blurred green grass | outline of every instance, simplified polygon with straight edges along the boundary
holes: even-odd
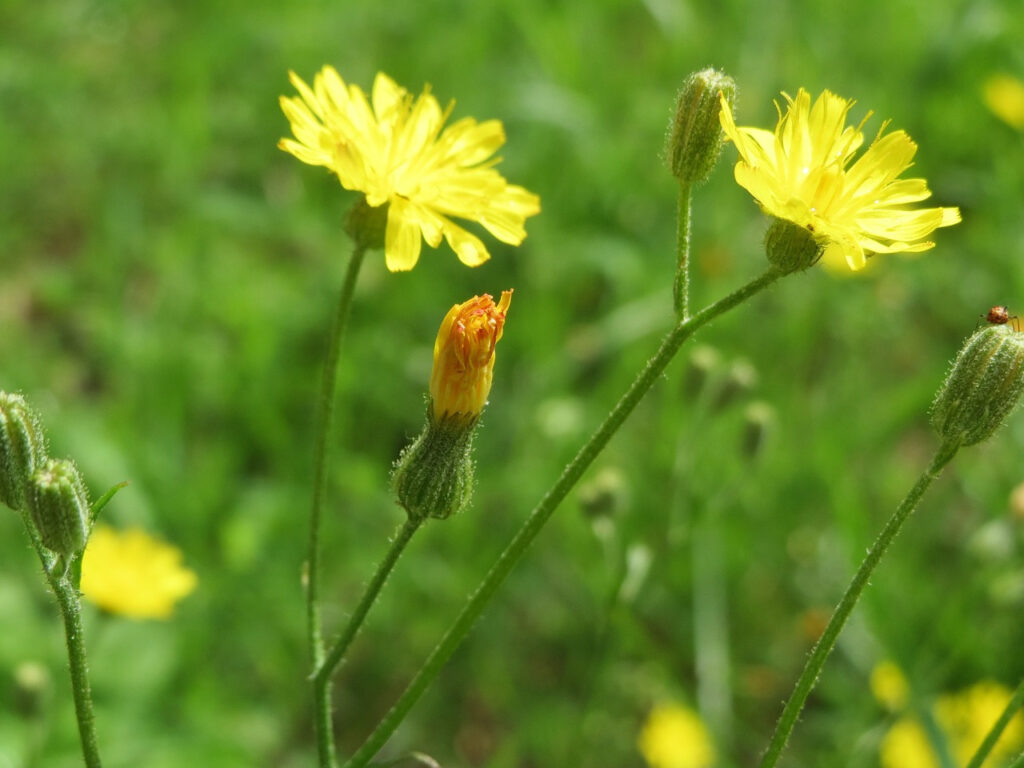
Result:
[[[735,3],[583,3],[426,1],[416,5],[236,2],[161,4],[67,0],[43,4],[16,0],[0,5],[0,388],[24,391],[45,415],[56,455],[75,455],[95,493],[124,478],[132,483],[104,513],[115,524],[137,523],[182,547],[201,584],[170,623],[137,624],[88,612],[87,626],[101,743],[109,766],[292,766],[312,764],[299,574],[305,546],[311,423],[326,324],[349,250],[340,223],[351,198],[322,170],[300,165],[273,146],[288,127],[276,104],[291,68],[307,79],[325,62],[366,88],[379,68],[416,92],[427,81],[441,100],[457,98],[454,115],[503,119],[509,136],[501,171],[541,196],[544,209],[519,250],[491,243],[492,261],[468,271],[448,251],[426,252],[413,273],[390,276],[377,256],[364,268],[343,361],[326,534],[328,625],[339,626],[402,516],[385,491],[391,461],[420,424],[434,333],[445,309],[475,293],[516,288],[490,403],[477,443],[478,489],[472,512],[426,528],[412,545],[337,681],[339,747],[352,750],[390,704],[520,522],[670,326],[674,185],[659,156],[675,90],[688,71],[714,64],[738,79],[740,123],[772,125],[778,90],[830,88],[875,112],[868,133],[889,116],[921,145],[913,173],[928,178],[938,203],[962,206],[964,224],[937,234],[938,248],[918,258],[886,257],[865,277],[839,280],[819,269],[792,278],[701,334],[728,358],[745,357],[760,373],[755,395],[775,407],[779,422],[756,468],[738,464],[738,407],[719,422],[700,422],[679,389],[685,363],[676,363],[596,465],[621,471],[629,489],[617,527],[623,542],[643,542],[655,553],[651,575],[631,609],[619,615],[586,719],[578,711],[592,673],[603,598],[614,571],[571,497],[453,661],[396,736],[389,754],[422,749],[448,765],[639,765],[634,739],[647,709],[661,697],[694,701],[693,607],[687,519],[729,491],[721,515],[737,724],[720,764],[747,765],[762,746],[811,640],[805,629],[835,601],[850,571],[934,447],[924,413],[950,357],[992,303],[1023,307],[1023,138],[983,109],[978,89],[988,73],[1024,73],[1024,13],[1002,2]],[[796,733],[790,761],[805,766],[872,765],[884,715],[870,699],[865,676],[876,659],[894,657],[924,695],[992,676],[1012,686],[1023,674],[1021,518],[1009,514],[1008,493],[1023,480],[1024,420],[1017,418],[987,446],[965,452],[928,497],[880,572]],[[0,765],[75,766],[77,748],[57,620],[15,515],[0,517]],[[764,220],[730,175],[730,147],[720,168],[695,200],[695,302],[711,301],[759,271]],[[669,548],[664,538],[679,439],[690,455],[681,540]],[[52,679],[38,714],[27,714],[14,674],[25,662],[42,662]],[[970,545],[977,531],[992,525],[1003,548]]]

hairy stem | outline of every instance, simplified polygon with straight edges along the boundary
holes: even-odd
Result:
[[[322,665],[325,653],[320,612],[320,534],[321,516],[327,476],[328,440],[333,422],[339,352],[350,311],[355,285],[366,251],[364,246],[356,244],[349,262],[330,329],[319,400],[314,453],[314,473],[306,579],[307,619],[307,630],[312,669],[314,674]],[[329,697],[326,689],[322,690],[313,684],[316,737],[320,768],[333,768],[335,761]]]
[[[778,761],[798,718],[839,635],[877,565],[931,483],[955,455],[960,446],[944,442],[937,452],[930,466],[921,476],[886,524],[847,588],[821,637],[811,653],[784,708],[768,746],[759,764],[759,768],[774,768]]]

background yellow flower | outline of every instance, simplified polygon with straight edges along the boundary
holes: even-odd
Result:
[[[169,618],[177,602],[192,592],[197,584],[196,573],[181,565],[182,553],[176,548],[150,536],[140,529],[130,529],[120,532],[106,526],[97,526],[91,535],[82,560],[81,592],[86,599],[111,612],[133,618]]]
[[[638,747],[647,763],[653,768],[709,768],[715,760],[715,751],[706,727],[696,712],[689,708],[678,704],[661,704],[652,709],[638,739]]]
[[[935,719],[947,740],[951,754],[958,766],[965,766],[974,754],[1011,699],[1011,692],[995,681],[983,681],[962,692],[942,696],[937,701],[934,710]],[[889,730],[883,740],[880,748],[882,768],[940,768],[933,746],[920,722],[914,716],[906,716],[897,721]],[[1011,755],[1019,752],[1024,741],[1024,717],[1019,712],[1010,722],[982,767],[994,768]]]

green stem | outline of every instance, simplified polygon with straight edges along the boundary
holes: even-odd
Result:
[[[1024,751],[1016,759],[1013,763],[1008,766],[1008,768],[1024,768]]]
[[[467,634],[498,588],[538,534],[554,511],[658,378],[684,342],[701,327],[774,283],[782,275],[771,267],[767,272],[694,316],[681,322],[673,329],[605,420],[567,466],[559,478],[533,511],[464,606],[461,612],[391,709],[351,759],[345,764],[345,768],[363,768],[383,745],[431,683]]]
[[[992,727],[968,764],[966,768],[980,768],[998,741],[1008,724],[1024,703],[1024,681],[1022,681],[1015,692],[997,721]]]
[[[423,521],[408,519],[399,530],[383,560],[379,565],[342,633],[333,644],[324,661],[316,671],[313,678],[317,701],[329,701],[331,677],[358,633],[376,599],[408,543]],[[322,729],[330,729],[331,725],[329,708],[322,708],[317,717],[322,717],[318,727]]]
[[[90,687],[87,672],[86,657],[80,611],[80,602],[78,593],[67,578],[51,578],[50,582],[59,604],[64,624],[74,702],[83,756],[87,768],[100,768],[101,764],[96,737]]]
[[[324,646],[319,602],[320,582],[319,564],[320,556],[320,521],[326,485],[327,447],[333,421],[339,351],[349,314],[356,281],[367,249],[357,242],[350,259],[331,326],[322,378],[314,451],[314,475],[310,522],[309,546],[306,577],[307,629],[311,665],[315,674],[324,660]],[[316,733],[320,768],[331,768],[335,765],[333,735],[330,725],[330,703],[325,691],[320,691],[314,684],[314,701]]]
[[[678,322],[685,320],[689,317],[690,304],[689,299],[690,273],[691,188],[690,184],[680,181],[678,199],[676,250],[677,258],[677,268],[673,288],[674,305]]]
[[[886,524],[844,593],[823,634],[812,651],[784,708],[768,746],[759,764],[759,768],[773,768],[777,763],[807,699],[847,620],[880,560],[916,506],[923,494],[945,465],[951,461],[959,448],[958,444],[944,443],[937,452],[930,466],[921,476]]]

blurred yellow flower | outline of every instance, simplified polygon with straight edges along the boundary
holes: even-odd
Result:
[[[985,82],[982,89],[982,94],[985,104],[993,114],[1015,129],[1024,131],[1024,82],[1013,76],[1001,73],[990,76]]]
[[[81,591],[84,597],[107,611],[129,617],[162,619],[170,617],[176,602],[191,593],[197,585],[197,574],[181,565],[182,555],[180,550],[150,536],[138,528],[119,532],[107,526],[97,526],[90,536],[82,561]]]
[[[870,675],[869,683],[871,691],[877,701],[891,711],[898,711],[905,708],[909,700],[909,685],[899,666],[890,661],[882,661],[875,666]]]
[[[855,152],[863,145],[862,123],[856,128],[846,125],[847,113],[854,103],[825,90],[812,106],[809,93],[801,88],[794,99],[784,93],[788,108],[780,116],[774,132],[750,127],[737,127],[727,101],[723,97],[720,121],[727,136],[735,143],[741,157],[733,171],[738,184],[748,190],[767,214],[805,227],[824,248],[823,259],[859,271],[871,254],[924,251],[935,245],[923,239],[936,229],[960,222],[958,208],[909,209],[907,205],[927,199],[931,194],[924,179],[897,179],[910,165],[917,146],[903,130],[883,136],[887,122],[865,152],[851,166]]]
[[[997,682],[985,681],[957,694],[945,695],[939,698],[934,709],[935,719],[947,740],[953,758],[958,766],[966,766],[1011,699],[1012,693]],[[923,726],[914,717],[904,716],[889,729],[880,746],[882,768],[940,768],[939,761]],[[981,768],[994,768],[1012,755],[1017,754],[1024,743],[1024,717],[1019,713],[1012,719]]]
[[[496,343],[501,339],[512,290],[502,292],[499,302],[495,304],[491,296],[485,294],[453,306],[442,321],[435,343],[433,367],[430,384],[431,405],[435,418],[457,414],[478,415],[486,403],[492,382]]]
[[[679,704],[663,704],[652,709],[638,739],[638,747],[650,768],[709,768],[715,760],[715,751],[706,727],[696,712]]]
[[[439,246],[443,236],[462,262],[475,267],[490,257],[481,239],[451,221],[449,215],[477,222],[500,241],[518,246],[526,236],[525,218],[540,212],[539,198],[520,186],[511,185],[492,167],[500,161],[491,155],[506,141],[503,126],[497,119],[481,122],[466,117],[444,128],[452,105],[443,111],[428,87],[417,99],[382,72],[376,75],[370,101],[358,86],[346,84],[334,68],[327,65],[315,76],[312,89],[292,71],[290,78],[300,97],[281,97],[280,103],[296,139],[282,138],[277,146],[308,164],[325,166],[336,174],[344,188],[363,192],[370,207],[388,205],[385,239],[385,260],[389,271],[411,270],[419,258],[422,237],[431,247]]]

